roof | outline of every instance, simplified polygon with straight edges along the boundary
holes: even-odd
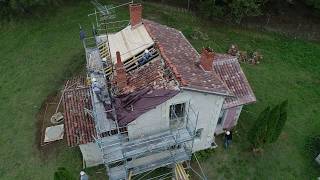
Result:
[[[193,47],[181,32],[177,30],[148,20],[144,20],[143,22],[146,28],[150,35],[157,44],[159,48],[161,55],[165,61],[166,65],[170,67],[175,76],[180,83],[180,86],[208,92],[220,94],[225,95],[231,95],[227,87],[224,83],[215,72],[211,71],[205,71],[195,64],[199,61],[199,54]]]
[[[69,146],[75,146],[79,144],[85,144],[93,141],[93,137],[96,136],[95,129],[95,125],[93,120],[90,115],[84,112],[84,108],[92,109],[91,100],[89,92],[90,91],[89,87],[85,85],[86,77],[77,77],[72,79],[65,85],[66,89],[63,95],[64,120],[65,126],[65,131],[67,142]]]
[[[163,89],[159,89],[146,88],[124,95],[118,96],[115,100],[117,119],[119,126],[125,126],[146,112],[151,110],[155,108],[159,105],[165,102],[179,93],[179,91],[177,90]]]
[[[148,63],[142,66],[135,70],[131,71],[127,73],[128,83],[126,88],[126,92],[131,92],[145,88],[162,89],[177,89],[177,85],[175,81],[171,78],[165,72],[164,62],[160,56],[159,56],[152,60]]]
[[[127,27],[118,32],[113,34],[109,34],[108,36],[110,51],[113,62],[116,62],[116,51],[120,51],[121,55],[121,58],[123,62],[137,54],[143,51],[147,48],[154,44],[153,40],[151,38],[143,25],[140,25],[135,28],[131,28],[131,26],[127,26]]]
[[[116,106],[117,121],[120,126],[125,126],[139,117],[139,116],[161,104],[174,96],[179,93],[176,81],[169,76],[166,72],[164,65],[163,59],[159,56],[142,66],[135,70],[131,71],[127,74],[128,82],[126,88],[120,95],[115,98]]]
[[[216,53],[213,60],[213,68],[214,70],[220,77],[223,80],[230,90],[236,97],[227,97],[225,100],[223,107],[225,108],[229,108],[241,105],[252,103],[256,101],[256,98],[244,73],[240,66],[240,65],[236,57],[230,55],[224,54],[220,54]]]

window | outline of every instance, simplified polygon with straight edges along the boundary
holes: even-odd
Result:
[[[170,105],[169,119],[170,121],[170,127],[174,128],[181,127],[183,125],[185,117],[185,103],[180,103],[182,104],[178,104]]]
[[[219,119],[218,120],[217,125],[222,125],[224,118],[225,114],[225,110],[221,110],[219,115]]]
[[[195,135],[195,137],[200,139],[202,134],[203,128],[199,128],[201,129],[197,129]]]

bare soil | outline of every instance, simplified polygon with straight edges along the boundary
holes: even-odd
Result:
[[[50,94],[43,103],[36,117],[37,119],[37,123],[36,142],[36,146],[39,151],[40,151],[40,155],[43,160],[46,160],[46,156],[47,158],[49,153],[50,154],[58,150],[60,146],[64,146],[66,145],[65,136],[63,140],[62,140],[46,143],[44,142],[45,130],[46,128],[50,126],[56,125],[58,124],[52,124],[50,121],[51,116],[55,113],[58,104],[61,96],[61,93],[57,93]],[[63,106],[61,103],[58,110],[58,112],[63,112]]]

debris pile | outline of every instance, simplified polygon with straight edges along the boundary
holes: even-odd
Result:
[[[238,46],[235,44],[231,44],[229,48],[227,53],[233,56],[237,56],[238,60],[241,62],[255,64],[260,64],[261,60],[263,59],[263,55],[260,52],[256,51],[252,53],[248,53],[250,54],[248,55],[247,51],[243,51],[239,50]]]

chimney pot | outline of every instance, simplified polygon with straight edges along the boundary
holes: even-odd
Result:
[[[132,28],[138,27],[136,26],[139,25],[142,23],[142,5],[140,4],[131,4],[129,5],[130,17],[130,23]]]
[[[213,70],[213,66],[214,54],[213,50],[209,48],[204,48],[202,51],[200,59],[200,64],[205,71],[211,71]]]

